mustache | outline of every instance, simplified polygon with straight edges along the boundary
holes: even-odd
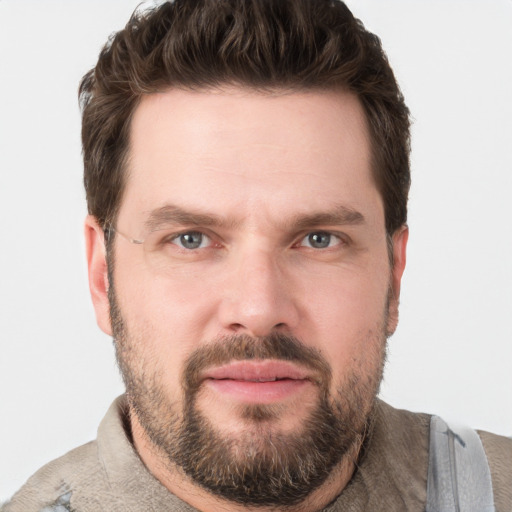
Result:
[[[294,336],[280,333],[273,333],[263,337],[254,337],[247,335],[234,335],[222,337],[204,345],[191,353],[185,362],[182,377],[182,381],[185,393],[190,394],[195,393],[201,384],[201,375],[206,369],[222,365],[234,361],[261,359],[272,359],[292,362],[309,369],[318,376],[320,386],[327,388],[332,374],[330,365],[317,348],[307,346]]]

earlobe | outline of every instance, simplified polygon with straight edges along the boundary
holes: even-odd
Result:
[[[108,271],[103,229],[99,225],[95,217],[90,215],[86,217],[84,229],[88,272],[89,283],[89,287],[98,325],[107,335],[112,335],[110,316],[110,309],[108,297]]]
[[[391,279],[389,295],[387,335],[390,336],[396,329],[398,322],[398,313],[401,283],[402,278],[406,263],[406,252],[409,233],[408,227],[404,225],[395,232],[392,237],[393,253],[393,265],[391,273]]]

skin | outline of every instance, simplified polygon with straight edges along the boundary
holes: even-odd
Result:
[[[115,228],[134,239],[145,239],[149,216],[168,204],[190,213],[223,220],[208,226],[176,225],[176,231],[203,231],[209,238],[202,247],[192,251],[179,247],[179,240],[168,248],[172,270],[152,266],[142,247],[116,236],[114,280],[117,300],[127,329],[137,345],[142,367],[151,368],[166,396],[178,409],[184,398],[179,378],[185,360],[196,348],[225,336],[242,333],[256,338],[278,332],[292,335],[319,352],[332,367],[332,395],[349,374],[365,380],[379,374],[385,340],[396,328],[401,277],[403,273],[408,232],[405,226],[393,235],[393,268],[389,262],[383,203],[372,177],[369,137],[363,110],[356,96],[341,91],[264,94],[245,89],[227,88],[215,91],[194,91],[173,90],[144,97],[133,116],[128,180]],[[150,471],[172,492],[200,510],[243,510],[247,508],[212,496],[167,463],[145,434],[135,413],[130,411],[135,448]],[[93,217],[87,217],[85,230],[91,294],[100,328],[112,335],[109,312],[107,267],[102,231]],[[219,386],[204,384],[197,406],[223,435],[236,437],[257,427],[241,419],[240,408],[245,399]],[[296,432],[319,395],[317,388],[307,383],[277,398],[251,391],[246,403],[263,403],[267,400],[278,405],[279,413],[264,427],[277,432]],[[359,448],[356,444],[326,482],[293,510],[317,510],[332,501],[350,480]],[[308,233],[331,232],[329,247],[313,248]],[[365,404],[369,414],[374,396],[370,396]]]

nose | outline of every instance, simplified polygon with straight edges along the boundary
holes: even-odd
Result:
[[[224,331],[233,334],[246,334],[256,337],[266,336],[276,331],[289,332],[296,328],[300,317],[297,305],[297,299],[294,295],[294,286],[281,267],[273,254],[262,251],[254,251],[237,256],[236,261],[232,261],[232,269],[222,291],[222,301],[219,307],[220,320]]]

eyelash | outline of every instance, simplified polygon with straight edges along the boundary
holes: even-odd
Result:
[[[165,241],[169,243],[173,243],[177,240],[186,235],[195,235],[197,234],[203,236],[201,237],[205,237],[212,242],[212,237],[201,231],[195,230],[187,230],[189,231],[185,231],[172,235],[171,237],[167,237]],[[180,249],[188,251],[194,249],[190,249],[185,247],[180,247]],[[207,247],[199,247],[195,249],[205,248],[209,248]],[[201,241],[201,246],[203,242],[204,241]],[[174,245],[179,245],[175,243]]]
[[[338,246],[342,245],[346,245],[346,240],[339,234],[328,231],[311,231],[304,235],[296,246],[301,247],[306,247],[315,250],[325,250],[332,249]],[[312,247],[311,244],[313,243],[311,238],[315,236],[328,236],[329,238],[327,247]],[[331,243],[333,238],[337,239],[337,243],[332,246],[331,247]],[[310,244],[306,246],[303,242],[307,240]]]
[[[319,230],[317,231],[309,231],[301,235],[300,238],[291,246],[294,248],[304,247],[316,251],[325,251],[340,246],[346,246],[348,243],[347,236],[343,234],[325,230]],[[212,248],[212,243],[215,244],[214,237],[200,230],[185,230],[167,237],[163,241],[163,243],[170,243],[177,246],[181,250],[189,252],[201,249],[205,249]],[[207,238],[211,243],[205,247],[187,248],[175,242],[185,235],[200,235]],[[306,245],[302,242],[315,235],[329,236],[329,245],[326,247],[313,247],[310,245]],[[333,246],[330,245],[333,237],[339,241]],[[201,240],[201,246],[205,241]],[[311,238],[309,242],[311,245]],[[216,244],[220,247],[220,244]]]

